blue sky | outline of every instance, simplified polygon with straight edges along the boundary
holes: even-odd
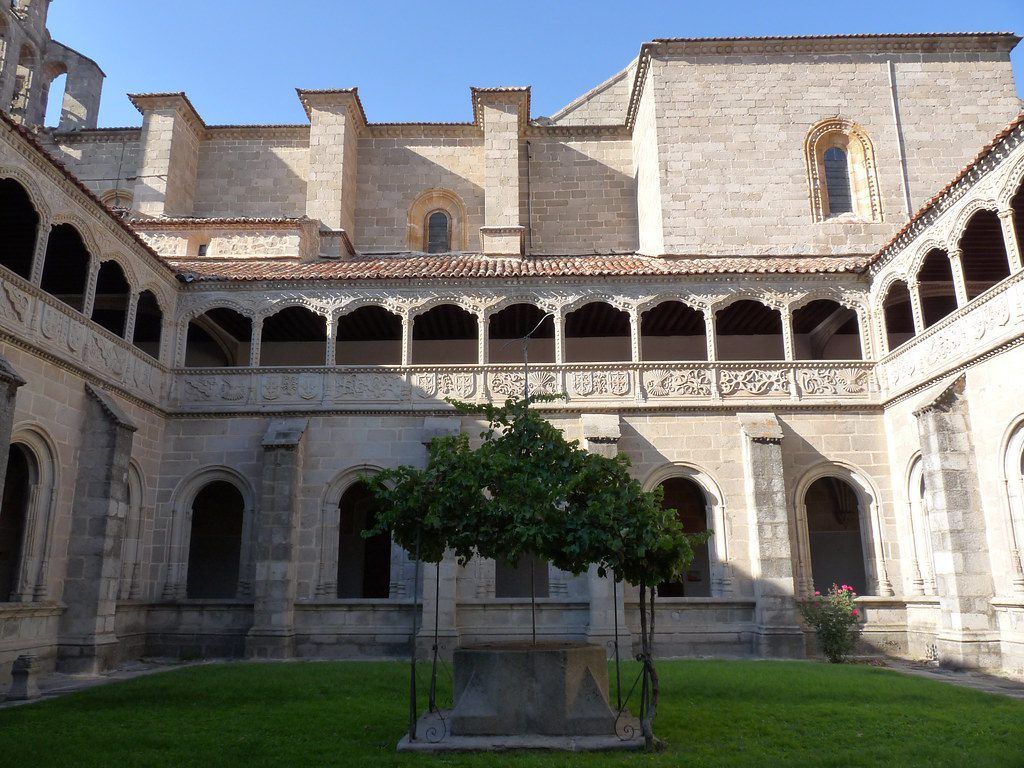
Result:
[[[540,0],[450,0],[446,3],[317,0],[57,0],[51,7],[50,27],[54,37],[96,60],[107,74],[100,125],[140,125],[141,118],[124,96],[125,92],[185,91],[209,124],[301,122],[305,119],[293,88],[357,87],[371,121],[470,120],[469,86],[533,85],[533,116],[549,114],[620,69],[635,56],[642,42],[656,37],[938,31],[1024,31],[1024,0],[864,0],[834,4],[830,11],[820,2],[757,0],[632,0]],[[1024,91],[1024,42],[1013,54],[1019,93]]]

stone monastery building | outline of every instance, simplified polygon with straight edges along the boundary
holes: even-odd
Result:
[[[537,406],[589,450],[627,455],[645,487],[661,486],[689,529],[715,532],[681,582],[660,587],[659,653],[801,657],[813,648],[794,601],[838,581],[858,588],[869,651],[1024,675],[1024,121],[1008,58],[1017,35],[977,33],[649,41],[623,70],[546,119],[531,114],[529,87],[473,88],[462,123],[375,123],[353,89],[297,91],[309,121],[296,125],[208,125],[183,93],[132,94],[142,127],[96,128],[102,73],[94,62],[49,38],[46,0],[17,0],[0,6],[0,439],[11,446],[0,458],[0,674],[23,654],[45,669],[94,672],[138,656],[375,657],[407,654],[414,599],[422,606],[424,640],[438,627],[444,645],[529,634],[531,574],[539,589],[539,631],[546,637],[609,641],[617,616],[625,642],[636,635],[636,593],[591,573],[573,577],[539,561],[425,565],[417,598],[412,558],[387,538],[358,535],[375,510],[360,477],[384,467],[423,463],[432,436],[480,427],[443,403],[446,396],[481,402],[530,391],[566,394],[567,400]],[[51,83],[67,74],[59,128],[41,127]],[[520,339],[532,331],[527,370]]]

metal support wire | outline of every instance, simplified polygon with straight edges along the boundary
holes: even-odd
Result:
[[[617,584],[617,576],[613,575],[613,592],[614,640],[613,638],[616,683],[617,705],[617,710],[621,712],[623,707],[621,689],[620,649],[619,644],[618,609]]]
[[[438,709],[436,703],[437,677],[439,646],[439,588],[441,575],[440,570],[441,561],[436,564],[435,592],[434,633],[432,652],[432,664],[429,694],[429,711],[434,713]]]
[[[409,714],[409,741],[415,741],[417,737],[416,729],[418,716],[417,708],[416,675],[417,651],[418,616],[418,600],[420,569],[421,565],[420,558],[420,535],[417,531],[415,555],[414,580],[412,606],[412,631],[410,641],[411,645],[410,658],[411,662],[410,671]]]

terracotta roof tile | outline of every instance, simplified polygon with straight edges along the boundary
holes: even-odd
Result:
[[[904,235],[979,163],[996,148],[999,143],[1008,136],[1018,127],[1024,124],[1024,111],[1021,111],[1017,116],[995,135],[959,173],[923,205],[894,236],[873,255],[869,263],[873,263],[883,258],[888,250]]]
[[[124,220],[117,216],[82,182],[48,151],[42,146],[31,132],[11,120],[8,115],[0,111],[0,121],[8,126],[33,147],[42,157],[59,171],[64,177],[78,188],[82,193],[99,207],[104,214],[123,230],[149,255],[164,269],[174,271],[173,267],[146,243]]]
[[[633,254],[570,256],[493,257],[479,254],[391,254],[312,262],[272,262],[242,259],[220,260],[179,260],[172,262],[181,273],[191,273],[196,281],[362,280],[542,277],[644,276],[673,276],[739,273],[783,273],[787,274],[820,273],[858,273],[866,267],[867,257],[670,257],[656,258]]]

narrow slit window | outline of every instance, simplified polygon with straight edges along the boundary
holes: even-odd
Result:
[[[435,211],[428,216],[427,225],[427,245],[426,252],[431,253],[444,253],[450,251],[450,220],[448,214],[443,211]]]
[[[847,153],[839,147],[831,147],[825,151],[823,158],[829,214],[833,216],[853,212],[853,204]]]

